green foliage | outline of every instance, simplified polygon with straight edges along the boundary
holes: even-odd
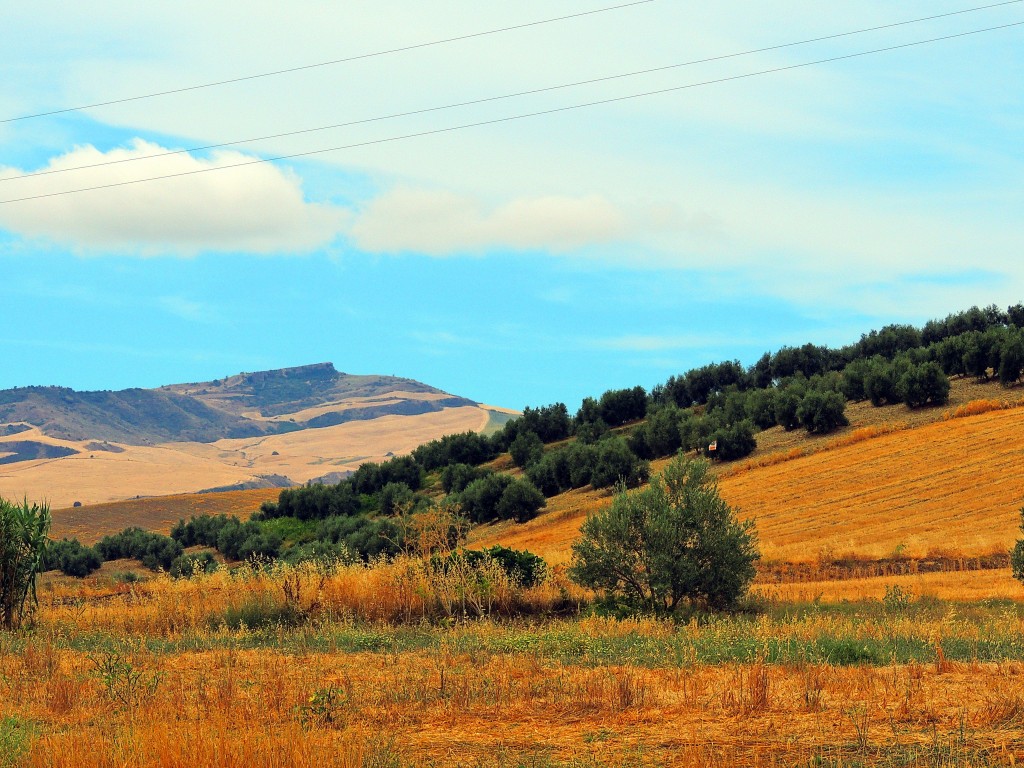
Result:
[[[1019,380],[1024,369],[1024,332],[1019,331],[1007,337],[1003,344],[998,372],[1000,383],[1004,386],[1011,386]]]
[[[350,564],[355,562],[356,558],[344,543],[337,543],[315,540],[294,546],[285,551],[280,560],[293,566],[306,562],[320,563],[326,566],[336,564]]]
[[[877,358],[873,358],[864,374],[863,386],[865,394],[873,406],[878,407],[889,404],[901,403],[897,385],[897,372],[892,362]]]
[[[29,722],[13,716],[0,718],[0,768],[15,768],[24,765],[35,730]]]
[[[51,518],[48,505],[30,504],[25,500],[20,505],[0,498],[0,627],[10,630],[19,627],[27,612],[33,609],[37,601],[35,588],[37,575],[43,564]]]
[[[475,432],[466,432],[446,436],[419,446],[412,453],[413,458],[428,472],[454,464],[466,464],[475,466],[494,459],[498,454],[498,446],[491,440]]]
[[[217,570],[218,563],[210,552],[203,552],[194,554],[184,554],[178,557],[172,562],[169,573],[173,578],[188,578],[199,575],[211,573]]]
[[[860,358],[850,362],[843,370],[842,375],[841,393],[848,401],[861,401],[867,398],[865,386],[865,380],[872,364],[870,360],[865,358]]]
[[[791,431],[800,425],[798,410],[804,394],[803,384],[793,383],[777,392],[774,403],[774,411],[776,423],[787,431]]]
[[[745,404],[745,416],[760,429],[768,429],[776,424],[775,411],[775,402],[777,394],[775,390],[770,388],[751,390],[747,396]]]
[[[491,470],[484,469],[461,463],[445,466],[440,475],[442,488],[446,494],[458,493],[465,489],[470,483],[479,478],[491,473]]]
[[[521,522],[531,519],[546,504],[543,493],[539,490],[527,479],[514,479],[507,475],[499,474],[491,474],[476,480],[464,489],[457,499],[461,505],[463,513],[471,522],[480,523],[489,522],[499,519],[511,519]]]
[[[798,418],[807,431],[813,434],[825,434],[841,426],[847,426],[849,422],[844,413],[846,401],[842,394],[835,392],[825,392],[818,390],[811,390],[806,393],[800,403],[797,413]]]
[[[753,425],[747,419],[733,423],[717,427],[707,437],[707,443],[702,449],[705,454],[724,461],[731,461],[748,455],[756,449],[756,440],[754,436]],[[709,447],[713,443],[716,449],[712,452]]]
[[[755,574],[754,563],[759,556],[752,522],[739,523],[732,509],[721,499],[707,462],[677,457],[647,488],[631,493],[621,490],[608,510],[589,516],[581,529],[581,539],[573,545],[573,559],[569,574],[579,584],[599,590],[634,610],[659,614],[674,613],[684,602],[716,609],[732,606],[746,591]]]
[[[545,496],[528,480],[517,479],[512,481],[501,495],[495,508],[495,513],[499,519],[506,520],[510,519],[520,523],[525,522],[535,517],[540,509],[546,506]]]
[[[544,444],[539,436],[532,431],[522,430],[511,443],[508,450],[513,462],[517,467],[526,468],[538,461],[544,453]]]
[[[162,569],[168,570],[175,559],[183,554],[183,547],[176,539],[160,534],[147,531],[137,527],[129,527],[115,535],[103,537],[95,546],[96,552],[106,561],[128,558],[138,559],[146,567],[152,570]]]
[[[625,439],[621,437],[612,437],[599,443],[596,447],[595,459],[590,474],[590,484],[595,488],[609,487],[620,483],[630,487],[635,487],[646,481],[649,475],[649,465],[631,451]]]
[[[1024,582],[1024,540],[1017,540],[1014,547],[1010,552],[1011,565],[1013,577],[1019,581]],[[1021,529],[1024,533],[1024,507],[1020,509],[1021,519]]]
[[[898,395],[909,407],[914,408],[930,405],[944,405],[948,400],[950,385],[948,378],[936,362],[927,362],[917,365],[911,364],[901,373],[897,383]]]
[[[572,430],[572,421],[563,402],[537,408],[526,407],[521,416],[506,423],[501,432],[495,435],[495,442],[503,449],[507,450],[517,437],[526,432],[531,432],[538,436],[542,443],[549,443],[565,439],[569,436]]]
[[[373,519],[363,516],[327,518],[319,523],[314,535],[314,541],[332,545],[341,545],[345,552],[361,558],[366,561],[379,557],[391,557],[400,553],[404,540],[402,529],[392,519]],[[332,553],[341,554],[341,549],[329,549],[325,547],[321,551],[326,557]]]
[[[85,547],[76,539],[64,539],[60,541],[50,541],[47,546],[41,570],[45,571],[57,569],[67,575],[75,577],[85,577],[101,567],[103,560],[97,551],[91,547]]]
[[[445,558],[434,557],[433,562],[444,570],[455,561],[464,560],[471,568],[477,568],[488,559],[498,563],[508,576],[524,587],[529,588],[540,584],[547,577],[548,567],[543,559],[528,551],[516,550],[499,545],[481,550],[461,550],[451,553]]]

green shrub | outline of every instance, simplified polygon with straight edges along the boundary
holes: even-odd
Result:
[[[172,562],[169,573],[173,578],[190,578],[197,575],[212,573],[219,567],[217,562],[209,551],[195,554],[184,554],[178,557]]]
[[[27,612],[33,609],[37,601],[35,588],[36,578],[43,564],[51,519],[48,505],[29,504],[27,500],[19,505],[0,498],[0,627],[13,630],[21,624]]]

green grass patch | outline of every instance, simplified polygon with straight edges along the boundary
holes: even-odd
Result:
[[[0,718],[0,768],[12,768],[23,765],[27,757],[35,731],[31,722],[14,716]]]

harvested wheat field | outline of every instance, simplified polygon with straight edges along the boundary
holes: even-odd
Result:
[[[944,552],[969,557],[1007,551],[1017,536],[1024,493],[1024,409],[987,401],[929,412],[932,420],[915,427],[908,423],[876,421],[868,426],[852,425],[837,436],[818,438],[772,452],[760,448],[753,458],[719,467],[720,491],[725,500],[755,521],[765,561],[804,562],[850,556],[875,559],[899,555],[918,557]],[[502,524],[477,531],[473,543],[485,547],[496,543],[528,549],[555,563],[568,562],[571,544],[587,514],[611,504],[612,494],[581,489],[550,499],[545,514],[521,526]],[[783,434],[788,441],[797,439],[775,428],[757,436],[760,444],[776,445]],[[667,462],[661,460],[651,467],[656,472]]]
[[[723,498],[756,520],[766,560],[810,560],[824,552],[851,552],[880,558],[895,551],[922,556],[930,550],[950,550],[969,555],[1009,549],[1020,525],[1019,512],[1024,494],[1024,408],[1014,408],[930,424],[908,431],[897,431],[770,466],[756,468],[724,477],[720,486]]]
[[[85,505],[150,496],[183,494],[244,483],[258,482],[265,476],[283,476],[295,483],[354,470],[366,460],[383,461],[389,453],[406,453],[424,442],[444,434],[485,429],[490,422],[492,412],[483,407],[463,406],[417,415],[394,415],[277,435],[239,439],[223,439],[211,443],[177,442],[154,445],[104,444],[98,449],[93,441],[74,442],[47,437],[37,429],[12,435],[7,441],[30,439],[42,444],[64,447],[79,452],[62,458],[22,461],[0,466],[0,497],[46,499],[54,508],[69,507],[76,501]],[[0,438],[0,455],[5,440]]]
[[[265,501],[275,501],[281,492],[278,488],[263,488],[246,490],[199,494],[172,495],[135,499],[54,510],[51,531],[51,538],[77,538],[85,544],[91,544],[103,537],[136,525],[146,530],[167,534],[178,520],[200,515],[233,515],[245,520]]]

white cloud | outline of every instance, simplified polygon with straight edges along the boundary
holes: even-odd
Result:
[[[613,241],[625,235],[626,225],[624,215],[605,198],[597,195],[578,197],[547,196],[517,199],[487,212],[473,199],[448,192],[398,187],[374,199],[353,223],[350,232],[356,245],[363,250],[389,253],[409,251],[434,255],[474,252],[495,248],[526,250],[567,251],[590,245]]]
[[[191,174],[175,178],[0,205],[0,227],[25,237],[38,238],[68,245],[84,251],[110,251],[123,253],[191,255],[203,251],[237,251],[257,253],[306,252],[332,241],[348,215],[342,208],[306,202],[297,176],[267,163],[209,173],[203,172],[254,159],[238,152],[217,152],[207,160],[184,154],[56,174],[25,177],[32,172],[0,167],[0,201],[174,174]],[[169,151],[158,145],[137,139],[128,147],[105,152],[84,145],[53,159],[41,170],[50,171],[140,157]]]

